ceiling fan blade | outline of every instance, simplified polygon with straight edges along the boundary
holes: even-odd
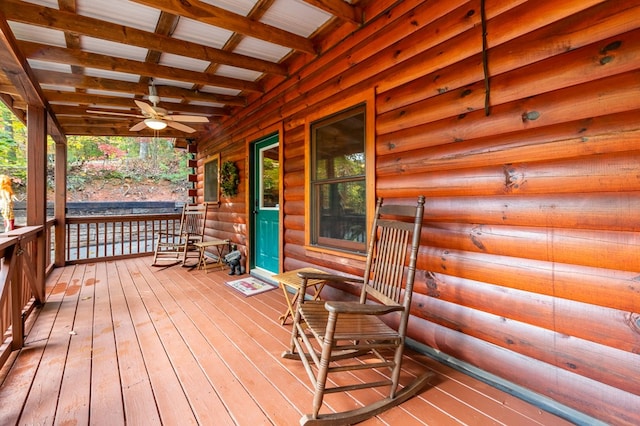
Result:
[[[156,115],[156,111],[154,110],[152,106],[144,102],[134,99],[134,101],[139,108],[140,108],[143,113],[153,117],[154,116]]]
[[[144,118],[146,117],[140,115],[128,113],[122,113],[107,111],[91,110],[87,110],[87,113],[98,114],[116,116],[127,117],[140,118]]]
[[[171,121],[167,120],[167,125],[171,127],[184,132],[191,133],[195,132],[196,130],[190,127],[174,121]]]
[[[201,123],[208,123],[209,119],[208,118],[203,116],[185,115],[169,115],[162,118],[169,120],[180,122]]]
[[[143,120],[130,128],[129,131],[139,131],[144,129],[147,127]]]

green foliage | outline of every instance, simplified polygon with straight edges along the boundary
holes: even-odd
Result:
[[[264,158],[263,163],[263,187],[265,191],[267,190],[271,191],[272,190],[277,189],[279,181],[279,162],[273,160],[269,158]]]
[[[17,167],[22,168],[26,167],[26,128],[1,101],[0,103],[0,167]]]
[[[230,161],[225,161],[222,165],[220,172],[220,184],[222,189],[222,193],[227,196],[232,196],[237,194],[238,190],[239,178],[238,169],[234,162]]]
[[[102,155],[98,147],[99,142],[93,137],[85,137],[73,136],[67,138],[67,153],[68,163],[71,164],[81,163],[95,159],[100,158]]]

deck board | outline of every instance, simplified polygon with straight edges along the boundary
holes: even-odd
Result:
[[[142,424],[146,421],[150,424],[159,424],[160,419],[143,356],[137,337],[134,324],[129,312],[128,306],[120,279],[120,269],[116,267],[115,262],[110,262],[108,277],[108,282],[113,320],[113,328],[117,351],[118,368],[121,379],[123,410],[127,421],[132,424]]]
[[[64,268],[53,272],[50,283],[65,283],[48,287],[48,302],[37,312],[40,319],[29,328],[29,333],[25,340],[25,348],[16,355],[14,363],[15,367],[9,370],[10,374],[5,376],[0,389],[0,424],[5,425],[16,424],[19,418],[28,395],[44,351],[47,339],[50,334],[53,323],[58,312],[67,283],[71,278],[74,268]]]
[[[52,398],[51,395],[58,395],[61,388],[65,365],[68,360],[67,355],[72,335],[74,321],[84,274],[85,266],[83,265],[75,268],[62,296],[62,300],[59,306],[48,340],[39,342],[45,345],[44,351],[26,400],[20,422],[26,424],[52,424],[55,418],[58,398]]]
[[[113,322],[112,309],[113,304],[110,298],[108,262],[101,262],[96,264],[96,273],[94,287],[93,350],[91,385],[90,419],[94,425],[107,424],[115,426],[124,425],[124,408],[122,398],[123,393],[120,384],[119,364],[115,333]]]
[[[247,298],[224,284],[231,279],[225,271],[206,273],[181,267],[159,268],[150,266],[151,258],[137,258],[64,267],[53,271],[47,281],[47,303],[37,311],[37,319],[29,325],[26,347],[14,356],[13,364],[0,379],[0,424],[157,425],[294,425],[311,408],[312,390],[301,362],[281,358],[282,352],[288,349],[291,325],[280,326],[278,318],[286,306],[282,293],[278,289]],[[458,424],[547,425],[569,425],[564,420],[423,355],[408,350],[400,383],[407,383],[416,375],[429,369],[436,373],[430,384],[420,395],[367,421],[362,425],[454,425]],[[369,390],[345,395],[328,395],[323,411],[351,409],[380,397],[382,390]],[[359,379],[376,372],[351,372],[336,381]]]
[[[135,280],[136,285],[156,327],[159,336],[171,363],[197,419],[199,424],[212,424],[215,420],[219,424],[232,424],[230,417],[225,416],[226,410],[222,404],[214,388],[206,375],[192,349],[198,345],[198,340],[206,330],[201,331],[194,327],[185,310],[186,306],[181,304],[181,293],[177,293],[177,300],[163,287],[155,276],[137,261],[138,272],[143,279]]]
[[[238,326],[233,316],[238,314],[238,308],[234,305],[234,301],[227,298],[231,293],[222,293],[213,298],[207,297],[202,292],[211,294],[210,289],[201,282],[194,280],[190,283],[183,283],[192,287],[195,292],[188,292],[203,313],[207,312],[208,320],[218,328],[217,333],[218,339],[227,343],[222,345],[215,345],[217,352],[227,367],[240,382],[244,384],[246,393],[250,400],[255,400],[256,409],[254,422],[261,418],[260,425],[267,419],[276,424],[283,424],[293,416],[300,417],[300,413],[292,408],[290,404],[284,399],[284,394],[278,391],[269,377],[264,370],[272,367],[274,363],[265,361],[265,355],[261,346],[255,344],[249,336],[250,328],[242,328]],[[263,397],[267,397],[263,400],[257,401]],[[248,407],[253,407],[253,401]],[[283,373],[279,371],[274,374]]]
[[[87,424],[89,420],[90,393],[85,390],[90,389],[91,381],[92,351],[93,345],[94,287],[96,264],[91,264],[83,268],[82,275],[79,279],[82,284],[78,290],[78,298],[76,302],[76,312],[69,331],[67,357],[62,374],[59,395],[59,402],[56,408],[55,415],[56,421],[65,424]]]
[[[176,375],[170,360],[159,338],[156,324],[151,317],[153,310],[158,308],[153,304],[145,304],[145,300],[149,303],[149,297],[146,290],[138,291],[133,280],[141,278],[139,272],[122,263],[117,263],[118,270],[124,293],[140,348],[162,422],[166,424],[178,424],[185,425],[197,423],[186,396]]]

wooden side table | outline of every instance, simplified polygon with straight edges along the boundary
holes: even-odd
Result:
[[[293,318],[295,306],[299,297],[304,297],[305,296],[300,294],[302,279],[297,274],[300,272],[321,273],[325,273],[327,272],[309,267],[290,271],[272,276],[273,279],[279,282],[280,289],[282,288],[287,304],[287,309],[279,318],[283,326],[288,318]],[[320,293],[326,282],[326,281],[318,279],[311,279],[307,281],[307,288],[314,288],[314,292],[312,296],[312,300],[319,300]],[[292,289],[292,294],[288,291]]]
[[[229,239],[214,239],[211,240],[194,243],[194,246],[198,248],[199,252],[198,269],[204,269],[206,274],[207,272],[208,274],[207,263],[206,249],[209,247],[216,247],[217,251],[217,262],[213,263],[211,267],[219,267],[224,268],[223,258],[224,246],[229,244]]]

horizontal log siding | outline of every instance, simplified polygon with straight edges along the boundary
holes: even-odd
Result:
[[[220,204],[212,203],[209,207],[207,217],[207,225],[205,231],[205,239],[227,239],[246,255],[247,245],[247,222],[245,197],[248,187],[242,181],[238,188],[238,193],[230,197],[220,193]],[[238,172],[242,179],[246,179],[246,169],[248,161],[244,152],[244,148],[240,150],[236,148],[225,150],[220,162],[233,161],[238,168]],[[207,154],[198,159],[198,171],[199,181],[197,185],[198,198],[199,202],[203,202],[204,190],[203,178],[204,170],[204,164],[212,153]],[[217,253],[212,249],[212,253]]]
[[[391,202],[409,203],[422,193],[427,199],[410,335],[415,339],[445,353],[599,419],[615,424],[640,424],[640,177],[640,1],[543,0],[536,2],[493,0],[486,4],[490,106],[486,115],[480,1],[412,1],[400,2],[354,32],[336,31],[343,41],[334,47],[325,40],[319,57],[299,56],[291,60],[293,72],[289,79],[264,82],[269,91],[262,98],[251,94],[248,110],[225,121],[206,144],[199,146],[200,167],[205,156],[222,151],[222,158],[236,161],[241,170],[240,195],[222,199],[222,205],[211,213],[216,235],[246,244],[247,142],[265,135],[274,126],[283,123],[283,251],[285,271],[313,264],[330,271],[361,275],[364,264],[359,260],[304,249],[305,227],[305,118],[316,110],[367,90],[376,89],[376,194]],[[352,298],[357,287],[325,288],[324,297]]]

